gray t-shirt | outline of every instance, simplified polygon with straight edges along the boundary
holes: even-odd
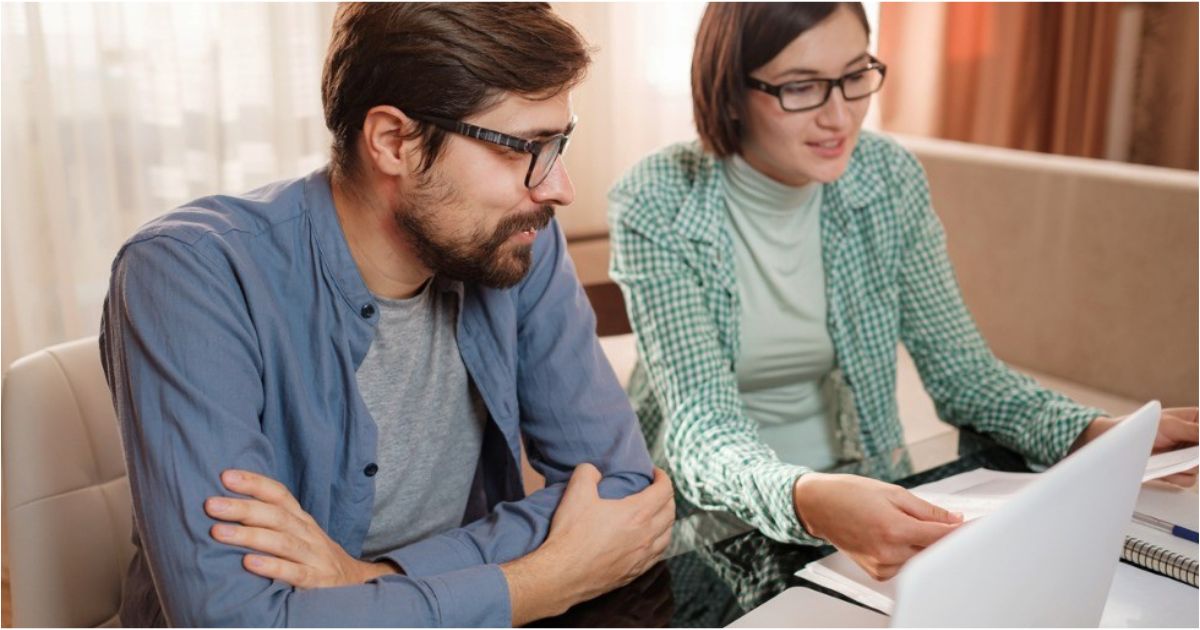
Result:
[[[413,297],[401,300],[377,299],[380,317],[374,340],[356,374],[359,391],[378,428],[374,507],[362,555],[369,558],[461,525],[479,461],[487,412],[462,362],[457,341],[457,325],[462,299],[462,284],[433,278]]]

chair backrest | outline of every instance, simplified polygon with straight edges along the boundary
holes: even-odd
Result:
[[[4,378],[2,399],[4,515],[9,537],[7,545],[14,625],[76,627],[115,624],[123,578],[133,553],[131,541],[131,500],[116,419],[100,363],[96,336],[40,350],[13,363]]]

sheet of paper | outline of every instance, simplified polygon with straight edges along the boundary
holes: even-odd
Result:
[[[972,471],[920,486],[911,490],[915,495],[930,503],[951,511],[962,513],[967,522],[994,512],[1010,498],[1022,489],[1036,477],[1036,473],[1016,473],[995,471],[984,469],[977,469]]]
[[[979,494],[978,489],[982,488],[987,495],[1007,495],[1012,494],[1024,487],[1028,482],[1036,477],[1038,473],[1006,472],[979,468],[916,487],[911,490],[943,494],[959,494],[969,490],[974,490],[973,494]]]
[[[1173,580],[1121,563],[1117,567],[1100,624],[1101,627],[1200,627],[1200,610],[1196,605],[1196,589]],[[886,593],[876,591],[846,577],[821,570],[813,570],[828,561],[839,566],[849,559],[838,553],[805,567],[798,575],[812,582],[890,614],[893,608],[894,587],[889,588],[892,582],[874,582],[875,586]],[[733,625],[746,626],[802,627],[791,623],[779,623],[775,616],[759,617],[752,613]],[[803,619],[803,609],[791,607],[786,618]],[[825,619],[820,625],[837,626],[842,625]],[[866,626],[875,625],[864,620],[861,625]],[[810,627],[815,624],[802,624]],[[773,623],[762,623],[769,620]]]
[[[786,590],[726,627],[733,628],[822,628],[845,627],[886,627],[888,618],[876,612],[804,587],[793,587]]]
[[[1100,623],[1100,627],[1178,627],[1195,628],[1200,627],[1200,610],[1197,606],[1197,589],[1187,585],[1121,562],[1117,568]]]
[[[994,511],[1036,477],[1036,473],[1014,473],[978,469],[915,488],[911,491],[922,499],[948,510],[963,513],[965,520],[972,520],[988,514]],[[1198,446],[1154,455],[1149,458],[1142,482],[1150,481],[1198,466]],[[1139,504],[1139,511],[1164,516],[1157,510],[1148,510]]]
[[[921,491],[917,490],[913,493],[920,498],[932,504],[952,512],[962,513],[964,521],[971,521],[994,512],[1006,501],[1007,497],[968,496]]]
[[[845,554],[838,552],[817,561],[811,562],[795,575],[842,594],[853,600],[887,614],[891,614],[895,596],[895,580],[879,581],[871,577]]]
[[[1200,445],[1150,456],[1142,482],[1161,478],[1176,473],[1195,468],[1200,464]]]

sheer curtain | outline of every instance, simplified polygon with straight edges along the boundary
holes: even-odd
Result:
[[[1,7],[3,98],[2,116],[3,366],[24,354],[50,344],[96,333],[110,264],[121,242],[145,221],[192,198],[210,193],[243,191],[280,178],[300,175],[326,161],[328,139],[321,116],[319,81],[334,6],[327,4],[6,4]]]
[[[668,144],[695,138],[690,93],[690,63],[695,34],[704,7],[703,3],[559,3],[553,8],[578,29],[593,48],[593,63],[583,84],[573,93],[573,104],[580,121],[566,160],[577,195],[573,205],[558,212],[559,219],[569,233],[579,236],[606,234],[606,193],[616,179],[643,157]]]
[[[335,5],[328,4],[161,4],[65,5],[2,5],[3,141],[3,368],[16,358],[51,344],[97,333],[111,261],[121,243],[145,221],[200,195],[242,191],[282,178],[298,176],[327,160],[328,142],[320,105],[320,73]],[[670,142],[693,137],[688,75],[694,32],[704,5],[698,3],[630,4],[558,4],[555,10],[578,27],[595,49],[595,64],[574,97],[581,124],[568,159],[577,189],[576,205],[559,213],[576,235],[605,232],[605,194],[612,181],[642,156]]]

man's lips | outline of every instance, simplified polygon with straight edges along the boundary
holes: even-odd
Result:
[[[530,225],[514,229],[510,234],[508,238],[513,239],[532,242],[536,237],[538,233],[548,225],[549,221],[540,221],[535,225]]]
[[[508,240],[512,240],[524,243],[532,243],[536,238],[538,230],[534,228],[528,228],[530,229],[519,230],[515,232],[508,237]]]

